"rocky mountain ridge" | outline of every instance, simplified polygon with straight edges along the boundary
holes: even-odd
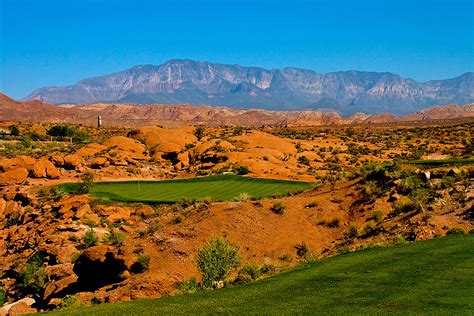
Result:
[[[453,79],[429,81],[423,83],[388,72],[341,71],[323,74],[310,70],[295,68],[274,69],[270,70],[256,67],[247,67],[189,60],[171,60],[161,65],[141,65],[116,73],[82,80],[71,86],[45,87],[32,92],[25,100],[36,99],[55,104],[68,103],[74,104],[100,102],[147,104],[159,103],[222,106],[243,109],[257,108],[271,110],[333,109],[345,115],[363,112],[374,114],[384,112],[391,112],[399,115],[411,113],[433,105],[454,103],[463,104],[474,101],[474,73],[468,72]]]

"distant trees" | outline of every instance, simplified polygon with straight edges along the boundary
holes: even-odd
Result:
[[[13,126],[10,126],[10,135],[15,136],[19,136],[20,134],[19,128],[15,125],[11,125]]]
[[[74,128],[67,125],[55,125],[47,131],[47,134],[51,136],[60,137],[68,137],[72,138],[72,141],[80,143],[85,143],[90,141],[90,136],[87,132],[78,130]]]

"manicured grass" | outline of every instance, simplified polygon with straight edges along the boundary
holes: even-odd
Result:
[[[89,308],[78,308],[58,311],[52,314],[63,315],[157,315],[180,314],[231,314],[235,315],[258,314],[270,314],[274,315],[287,314],[352,315],[474,315],[474,235],[465,235],[442,238],[394,247],[373,249],[333,257],[243,286],[180,296],[157,299],[146,299],[124,303],[103,304]]]
[[[474,159],[465,159],[457,158],[455,159],[433,160],[416,160],[406,161],[405,163],[418,165],[421,166],[432,167],[430,168],[436,167],[453,166],[470,165],[474,164]]]
[[[156,181],[143,181],[109,182],[95,183],[92,190],[92,194],[99,197],[122,201],[135,201],[148,202],[169,203],[178,202],[184,198],[203,199],[209,197],[216,201],[232,200],[239,197],[240,193],[246,193],[252,197],[259,198],[271,196],[277,194],[283,195],[289,192],[307,189],[311,187],[311,183],[306,182],[251,178],[238,176],[212,176],[210,177],[204,177],[187,179]],[[65,184],[61,186],[65,191],[72,191],[77,184]]]

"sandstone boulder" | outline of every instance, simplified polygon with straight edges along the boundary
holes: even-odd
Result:
[[[27,169],[25,168],[20,168],[12,170],[0,174],[0,186],[10,185],[23,183],[27,178],[29,173]]]
[[[10,159],[6,159],[0,162],[0,169],[4,171],[9,171],[14,170],[20,168],[24,168],[28,170],[29,171],[33,169],[35,165],[36,161],[34,158],[27,156],[20,156]]]
[[[100,152],[105,150],[107,148],[106,146],[94,143],[92,143],[76,151],[76,155],[83,157],[89,157],[94,155]]]
[[[83,159],[79,156],[80,155],[72,154],[64,157],[64,165],[66,168],[73,169],[77,168],[81,164],[82,160]]]
[[[47,300],[48,299],[53,296],[59,295],[62,291],[66,289],[71,285],[77,282],[77,277],[73,270],[73,264],[69,263],[65,263],[46,267],[45,272],[49,280],[45,287],[43,298]]]
[[[100,168],[106,167],[110,165],[110,163],[106,157],[97,157],[90,160],[89,159],[89,164],[91,168],[99,169]]]
[[[61,174],[60,173],[59,171],[52,162],[45,158],[41,158],[43,159],[37,160],[35,165],[31,171],[31,176],[34,178],[46,178],[55,179],[59,178]]]
[[[116,155],[120,157],[131,157],[137,159],[144,159],[145,146],[139,142],[131,138],[126,137],[122,136],[114,136],[107,140],[104,144],[105,146],[114,148],[109,151],[111,155]]]

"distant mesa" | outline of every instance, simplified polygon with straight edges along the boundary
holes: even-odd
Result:
[[[15,101],[0,92],[0,121],[78,123],[97,127],[99,114],[104,126],[123,126],[132,127],[150,125],[174,126],[178,125],[201,124],[212,126],[221,126],[225,125],[259,127],[271,125],[276,126],[312,126],[354,124],[369,124],[450,119],[469,118],[474,118],[474,104],[468,104],[464,106],[453,104],[432,107],[408,115],[398,115],[391,113],[368,114],[359,112],[349,116],[344,116],[333,110],[292,111],[242,110],[224,107],[196,106],[185,104],[151,104],[138,106],[131,104],[106,103],[102,102],[76,105],[70,104],[57,106],[36,100],[21,102]]]
[[[423,83],[391,73],[385,72],[342,71],[323,74],[310,70],[295,68],[274,69],[270,70],[256,67],[247,67],[189,60],[171,60],[161,65],[141,65],[116,73],[82,80],[71,86],[45,87],[34,91],[23,100],[35,99],[54,104],[79,104],[101,102],[137,104],[181,104],[223,106],[240,109],[293,110],[300,110],[304,109],[317,110],[328,108],[335,110],[344,115],[350,115],[360,112],[372,114],[387,112],[399,115],[410,114],[434,105],[445,104],[465,104],[474,102],[474,72],[469,72],[452,79],[427,81]]]

